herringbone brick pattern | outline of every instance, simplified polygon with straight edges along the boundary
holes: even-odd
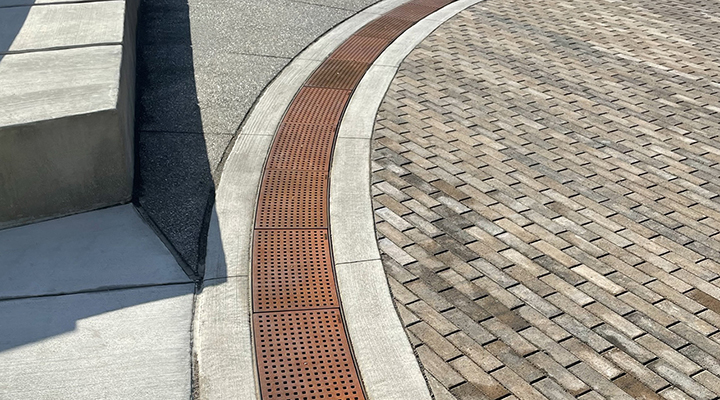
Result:
[[[396,305],[436,399],[582,398],[714,399],[720,391],[720,2],[695,0],[486,0],[445,23],[407,58],[393,82],[377,118],[372,161],[374,206],[379,245]]]

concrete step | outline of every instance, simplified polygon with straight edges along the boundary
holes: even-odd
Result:
[[[17,7],[18,1],[0,0],[0,111],[0,187],[0,228],[4,228],[127,202],[131,199],[133,176],[134,58],[136,0],[86,3],[59,3]]]

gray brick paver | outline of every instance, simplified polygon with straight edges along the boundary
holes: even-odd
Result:
[[[485,0],[449,20],[419,45],[403,63],[378,114],[372,157],[374,206],[378,237],[392,292],[436,399],[622,398],[716,398],[720,393],[720,98],[720,25],[708,16],[720,14],[719,4],[702,0],[537,0]]]

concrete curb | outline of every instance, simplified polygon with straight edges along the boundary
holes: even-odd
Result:
[[[339,25],[309,46],[288,65],[265,90],[245,121],[224,165],[224,169],[217,191],[209,229],[204,283],[196,298],[196,309],[193,324],[193,355],[197,384],[196,399],[201,400],[228,399],[254,400],[259,398],[256,382],[251,333],[249,276],[251,268],[251,246],[256,203],[264,165],[275,133],[286,109],[304,82],[328,55],[352,34],[377,17],[407,0],[385,0],[360,12]]]
[[[236,398],[244,400],[258,400],[250,325],[250,299],[249,278],[251,267],[251,245],[256,202],[264,164],[276,130],[288,106],[304,82],[328,55],[352,34],[387,11],[403,4],[407,0],[386,0],[359,12],[323,36],[297,56],[267,88],[249,114],[227,159],[217,193],[208,235],[205,280],[196,300],[196,309],[193,326],[194,346],[193,353],[197,385],[196,398],[202,400]],[[429,392],[392,304],[375,240],[373,219],[369,194],[369,145],[376,112],[400,62],[416,45],[414,36],[425,32],[420,41],[446,19],[478,0],[459,8],[448,6],[425,19],[435,21],[435,25],[420,22],[425,30],[410,30],[399,38],[406,43],[399,48],[393,44],[386,51],[399,56],[406,47],[404,55],[391,67],[379,65],[370,69],[381,71],[380,75],[367,74],[356,93],[361,93],[355,101],[354,112],[349,107],[337,141],[336,155],[346,150],[354,153],[334,158],[331,181],[331,213],[333,209],[332,201],[337,201],[335,221],[331,215],[332,235],[339,234],[333,241],[338,278],[349,330],[369,398],[381,400],[406,398],[411,399],[430,398]],[[338,219],[340,211],[351,213],[353,208],[361,214],[353,217],[363,222],[363,243],[371,252],[353,251],[351,242],[342,244],[347,234]],[[373,347],[371,338],[380,332],[372,327],[381,326],[388,331],[381,346]],[[356,205],[350,194],[360,189],[368,192]],[[374,108],[361,104],[363,96],[375,98]],[[351,115],[364,108],[373,109],[372,115],[365,110],[361,118]],[[385,65],[394,59],[383,52]],[[367,302],[367,293],[373,293],[373,305]],[[353,162],[342,168],[338,161]],[[361,168],[367,172],[360,176],[355,168]],[[385,351],[384,358],[376,359],[380,351]],[[385,86],[378,85],[373,79],[380,79]],[[386,361],[388,356],[393,357],[391,364]]]
[[[343,117],[339,130],[331,169],[330,188],[330,227],[337,280],[347,327],[368,398],[372,400],[397,399],[430,399],[430,393],[408,339],[394,307],[377,245],[370,189],[370,152],[375,118],[384,97],[402,61],[416,46],[444,22],[459,12],[482,0],[460,0],[441,9],[422,20],[406,31],[381,54],[365,75],[354,92]]]

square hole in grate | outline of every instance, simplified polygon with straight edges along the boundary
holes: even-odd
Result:
[[[327,228],[327,197],[328,185],[327,172],[280,170],[266,170],[264,175],[257,207],[256,228]]]
[[[331,54],[330,58],[340,60],[349,60],[366,63],[372,63],[383,51],[391,42],[389,39],[354,35],[347,40]]]
[[[303,87],[296,96],[286,114],[283,123],[295,123],[337,126],[350,95],[350,90],[344,90],[315,87]]]
[[[287,123],[281,126],[276,136],[266,169],[284,169],[328,171],[329,167],[333,141],[335,136],[335,127],[331,125],[318,125]]]
[[[302,230],[297,229],[267,230],[254,231],[253,290],[253,307],[255,312],[318,308],[337,307],[338,303],[335,281],[329,249],[329,242],[326,229]]]
[[[338,89],[354,89],[369,67],[368,63],[346,60],[334,59],[330,58],[323,62],[308,80],[305,86],[312,87],[320,87]]]
[[[409,21],[405,19],[389,17],[387,15],[379,18],[369,23],[355,34],[355,36],[361,36],[388,39],[392,41],[402,34],[407,29],[414,24],[414,21]]]
[[[262,398],[266,400],[285,399],[327,399],[360,400],[365,399],[349,347],[340,313],[337,309],[285,312],[259,313],[253,315],[254,334]]]

